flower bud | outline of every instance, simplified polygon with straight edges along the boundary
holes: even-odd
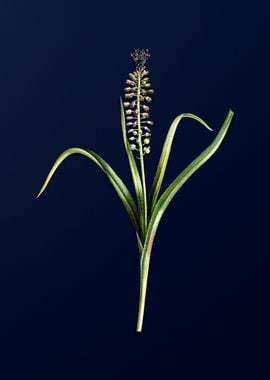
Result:
[[[148,120],[143,120],[142,119],[141,124],[148,124],[149,126],[153,126],[154,124],[152,121]]]
[[[143,151],[145,154],[149,154],[151,149],[150,150],[150,146],[145,147],[143,149]]]
[[[142,129],[147,130],[145,131],[151,132],[151,131],[148,127],[142,126]]]
[[[135,82],[128,79],[127,81],[126,79],[126,84],[134,86],[137,84]]]
[[[125,96],[125,98],[129,98],[136,97],[136,94],[134,93],[126,93]]]
[[[144,119],[149,117],[149,113],[141,113],[141,117]]]
[[[145,77],[147,78],[143,78],[141,83],[144,84],[148,82],[149,81],[149,77]]]
[[[133,81],[137,82],[137,78],[136,77],[137,75],[134,71],[133,73],[129,73],[129,76]]]
[[[150,109],[150,107],[145,105],[142,105],[143,110],[145,111],[149,111]]]
[[[144,70],[142,74],[142,78],[143,77],[149,74],[149,71]]]

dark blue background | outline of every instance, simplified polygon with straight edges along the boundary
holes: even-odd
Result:
[[[222,1],[198,0],[170,3],[54,1],[10,1],[1,1],[0,12],[1,56],[0,60],[1,224],[0,278],[1,308],[1,379],[77,379],[216,379],[269,378],[269,295],[270,287],[268,178],[269,174],[269,14],[266,1]],[[61,151],[72,146],[89,147],[106,158],[130,186],[131,182],[121,136],[119,101],[128,73],[134,69],[129,54],[135,48],[149,48],[152,55],[148,65],[155,94],[151,107],[151,116],[154,121],[151,155],[147,159],[147,177],[152,178],[164,137],[172,120],[181,112],[192,112],[204,118],[216,131],[212,134],[193,121],[184,121],[176,136],[166,178],[166,184],[211,142],[230,108],[236,112],[233,123],[219,151],[183,188],[168,209],[161,223],[153,251],[143,335],[135,334],[139,279],[136,240],[124,209],[104,175],[86,158],[75,156],[64,162],[42,199],[34,199],[53,161]]]

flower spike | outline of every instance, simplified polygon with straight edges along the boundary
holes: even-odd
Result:
[[[149,120],[149,115],[150,107],[144,103],[149,103],[152,99],[147,95],[155,93],[151,86],[148,75],[150,72],[145,70],[145,65],[149,58],[150,54],[148,49],[136,50],[130,54],[135,64],[135,71],[129,74],[129,79],[126,80],[127,87],[124,88],[125,96],[126,99],[135,99],[130,102],[124,102],[125,113],[127,122],[133,116],[133,123],[127,123],[128,129],[127,133],[133,132],[133,134],[139,137],[135,141],[128,139],[133,142],[130,146],[133,151],[139,151],[140,155],[139,159],[141,160],[144,155],[150,153],[150,134],[149,132],[146,139],[142,139],[144,130],[143,123],[147,120],[151,126],[153,126],[153,122]]]

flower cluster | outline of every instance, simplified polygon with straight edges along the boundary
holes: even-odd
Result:
[[[144,70],[146,61],[149,59],[150,55],[149,51],[148,49],[144,50],[145,49],[141,50],[137,49],[132,53],[130,54],[136,66],[136,70],[138,71],[142,71]]]
[[[126,80],[126,86],[124,90],[125,94],[125,101],[123,105],[125,109],[126,120],[126,124],[128,131],[128,138],[131,150],[136,150],[142,152],[143,155],[150,153],[150,143],[151,131],[150,127],[152,127],[154,123],[149,120],[149,114],[150,108],[147,104],[152,101],[151,95],[155,92],[151,87],[148,76],[149,72],[145,70],[145,63],[150,55],[148,50],[136,50],[131,54],[136,66],[136,70],[129,74],[129,79]]]

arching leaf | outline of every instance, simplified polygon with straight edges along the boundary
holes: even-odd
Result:
[[[74,154],[79,154],[85,156],[94,162],[106,175],[113,186],[124,205],[139,237],[140,237],[140,230],[138,220],[138,214],[137,209],[132,196],[126,186],[120,178],[106,161],[97,154],[87,149],[83,148],[78,148],[70,148],[66,150],[57,158],[52,167],[40,191],[37,196],[37,198],[43,193],[51,179],[54,174],[62,162],[68,157]]]
[[[153,210],[161,188],[166,169],[169,158],[174,137],[176,130],[179,125],[180,121],[185,118],[189,118],[193,119],[197,121],[208,129],[212,131],[212,130],[202,119],[195,115],[190,113],[183,113],[175,118],[170,127],[165,140],[162,150],[159,162],[157,168],[150,193],[149,200],[149,208],[152,212]]]

